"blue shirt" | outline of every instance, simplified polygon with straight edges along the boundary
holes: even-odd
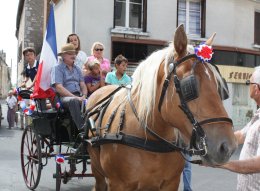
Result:
[[[25,75],[26,77],[30,77],[31,81],[33,81],[37,73],[39,62],[40,61],[35,60],[33,67],[31,68],[29,64],[27,66],[25,69]]]
[[[64,88],[65,88],[72,93],[77,92],[81,92],[80,89],[80,82],[84,82],[84,79],[81,70],[78,66],[74,65],[72,70],[69,70],[69,69],[63,62],[53,67],[51,73],[51,85],[53,86],[56,84],[62,84]]]
[[[105,81],[107,84],[120,85],[126,85],[131,83],[131,79],[125,72],[123,75],[121,79],[118,79],[116,75],[116,71],[112,71],[112,72],[107,73],[105,80]]]

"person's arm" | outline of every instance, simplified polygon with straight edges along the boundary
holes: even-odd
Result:
[[[65,97],[78,97],[74,95],[69,91],[65,88],[64,88],[62,84],[56,83],[55,86],[55,88],[58,94],[59,92],[60,96]]]
[[[85,98],[87,96],[88,92],[87,88],[84,81],[80,81],[80,88],[83,95]]]
[[[91,84],[92,83],[88,83],[86,84],[88,91],[88,92],[93,93],[93,92],[101,87],[100,84],[100,82],[96,83],[93,87]]]
[[[243,134],[239,129],[238,131],[234,132],[234,134],[236,138],[238,144],[243,144],[245,140],[245,136]]]
[[[100,87],[106,86],[105,85],[105,80],[102,75],[100,78]]]
[[[260,156],[259,156],[244,160],[240,160],[230,161],[223,165],[217,167],[220,168],[230,170],[230,171],[243,174],[260,173]]]
[[[26,84],[29,79],[29,77],[24,77],[23,81],[22,82],[21,87],[26,87]]]
[[[105,85],[111,85],[111,79],[110,81],[111,77],[110,78],[111,74],[110,72],[108,73],[107,74],[105,78]]]
[[[36,80],[36,75],[31,85],[27,87],[28,90],[32,88],[35,84]]]

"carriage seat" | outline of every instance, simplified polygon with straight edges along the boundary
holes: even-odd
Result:
[[[52,109],[42,110],[35,110],[32,115],[35,116],[40,116],[44,117],[48,119],[51,119],[56,118],[58,111],[55,109],[50,108]]]

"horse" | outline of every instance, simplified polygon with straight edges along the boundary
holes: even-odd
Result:
[[[88,151],[91,159],[91,168],[96,181],[93,190],[100,191],[149,191],[177,191],[179,186],[180,178],[185,162],[184,154],[199,155],[203,163],[209,165],[219,165],[228,161],[237,146],[233,131],[233,125],[225,110],[220,94],[220,89],[225,89],[221,76],[215,66],[204,60],[199,59],[198,54],[194,54],[194,48],[189,44],[182,24],[175,31],[173,42],[167,47],[153,53],[140,63],[134,72],[131,86],[121,86],[109,85],[95,91],[89,98],[86,108],[91,126],[88,131],[89,137]],[[215,33],[205,43],[206,47],[211,47]]]

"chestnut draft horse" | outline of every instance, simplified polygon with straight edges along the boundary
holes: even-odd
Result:
[[[132,86],[121,87],[110,85],[98,90],[89,98],[87,106],[87,117],[90,118],[89,123],[92,128],[88,134],[92,135],[88,149],[91,159],[91,166],[96,182],[93,190],[100,191],[155,191],[159,190],[168,191],[174,191],[178,190],[180,178],[184,165],[184,159],[183,154],[200,155],[203,163],[211,165],[217,165],[227,162],[237,146],[233,131],[232,121],[227,115],[222,102],[219,89],[224,88],[224,84],[218,71],[213,65],[199,59],[197,54],[194,54],[194,48],[187,44],[187,37],[182,24],[175,31],[173,45],[153,53],[137,67],[133,75]],[[204,43],[210,47],[215,34]],[[183,147],[180,141],[187,143],[190,147]]]

